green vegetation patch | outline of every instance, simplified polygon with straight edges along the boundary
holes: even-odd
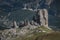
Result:
[[[41,36],[36,39],[38,40],[42,39],[43,40],[60,40],[60,32],[55,32],[45,35],[43,35],[42,38],[40,38]]]

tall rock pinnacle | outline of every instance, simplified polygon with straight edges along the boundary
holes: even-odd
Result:
[[[47,9],[40,9],[38,13],[39,13],[40,17],[40,22],[41,26],[49,27],[48,26],[48,13]]]

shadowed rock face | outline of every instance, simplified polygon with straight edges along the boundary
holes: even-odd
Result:
[[[46,0],[46,4],[49,5],[55,0]]]
[[[0,0],[0,6],[1,10],[9,12],[10,11],[15,10],[20,8],[20,10],[23,6],[23,4],[27,3],[29,7],[32,3],[32,8],[38,8],[36,7],[40,5],[43,6],[43,5],[40,4],[43,4],[50,5],[52,1],[53,0]],[[34,6],[33,7],[33,5],[34,5]]]
[[[16,8],[21,7],[19,6],[21,2],[21,5],[23,5],[23,3],[26,3],[26,2],[24,2],[25,0],[21,0],[20,1],[19,0],[17,1],[17,0],[0,0],[0,8],[1,8],[1,10],[5,10],[5,11],[8,11],[9,10],[10,11],[10,9],[14,9],[15,10],[14,8],[16,7]],[[9,18],[9,20],[12,20],[12,18],[16,19],[17,21],[24,20],[25,18],[27,19],[28,18],[29,20],[32,20],[33,15],[35,15],[35,14],[32,14],[32,13],[30,14],[30,12],[29,13],[28,12],[26,13],[26,12],[20,11],[19,9],[18,11],[10,13],[11,14],[9,17],[6,18]],[[50,6],[52,3],[53,5],[51,6],[51,8],[50,8],[51,10],[54,11],[53,13],[50,13],[50,14],[54,14],[55,13],[55,10],[54,9],[55,9],[55,6],[54,6],[55,3],[54,2],[58,3],[56,4],[57,5],[57,8],[59,6],[59,1],[58,0],[45,0],[45,2],[43,2],[44,0],[41,0],[41,5],[42,5],[41,7],[43,6],[43,4],[45,5],[46,4],[46,5],[49,5],[47,7]],[[27,0],[27,3],[30,3],[31,2],[31,0],[30,1]],[[46,24],[46,18],[45,17],[43,17],[45,19],[45,24]],[[7,15],[8,13],[7,14],[6,13],[2,15]],[[37,0],[37,2],[40,1],[40,0]],[[34,5],[33,3],[36,2],[34,1],[32,3]],[[40,21],[40,19],[38,19],[39,21],[38,22]],[[43,15],[46,15],[43,13]],[[1,15],[2,13],[0,14]],[[6,8],[4,9],[4,8]],[[26,15],[26,14],[28,14]],[[13,15],[15,15],[13,16]],[[23,15],[21,16],[21,15]],[[23,17],[23,16],[25,16]],[[42,2],[43,2],[43,3]],[[36,3],[35,3],[36,4]],[[58,5],[57,4],[58,4]],[[52,8],[53,7],[53,8]],[[59,9],[59,8],[58,8]],[[5,9],[6,9],[6,10]],[[11,11],[12,11],[12,10]],[[22,12],[22,13],[21,12]],[[20,14],[21,14],[21,15]],[[31,19],[30,19],[31,18]],[[35,20],[36,21],[36,20]],[[39,24],[40,24],[40,23]]]

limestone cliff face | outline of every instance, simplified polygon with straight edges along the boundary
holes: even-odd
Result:
[[[49,27],[48,26],[48,13],[47,9],[40,9],[39,12],[40,18],[41,26]]]
[[[41,6],[40,9],[37,10],[37,14],[36,15],[37,17],[36,17],[36,22],[42,26],[48,27],[48,14],[49,13],[48,10],[50,8],[50,6],[53,1],[53,0],[44,0],[43,1],[41,0],[40,6]],[[43,5],[43,6],[42,5]],[[42,8],[43,7],[43,8]]]
[[[39,9],[36,14],[36,15],[35,21],[36,19],[35,23],[36,21],[39,25],[40,23],[40,26],[48,27],[48,10],[46,9]]]

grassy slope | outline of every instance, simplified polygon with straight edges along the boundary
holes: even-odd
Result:
[[[52,32],[52,30],[50,30],[44,27],[39,27],[33,30],[32,29],[33,32],[24,36],[15,37],[13,40],[60,40],[60,32]],[[47,32],[35,32],[35,31],[36,30],[43,30]],[[17,31],[18,33],[20,29],[17,29]]]
[[[43,40],[60,40],[60,33],[58,32],[54,32],[43,36],[42,39]],[[37,40],[40,40],[40,38],[39,36]]]
[[[55,32],[47,34],[45,33],[36,33],[31,36],[30,37],[26,36],[22,38],[21,37],[19,38],[14,39],[17,40],[60,40],[60,32]]]
[[[25,38],[24,40],[60,40],[60,33],[58,32],[54,32],[52,33],[47,34],[43,33],[38,33],[33,35],[33,36]]]
[[[23,39],[26,40],[37,40],[37,39],[41,40],[43,37],[45,35],[49,33],[53,32],[53,30],[50,30],[45,27],[41,26],[43,27],[39,27],[33,30],[38,30],[45,31],[47,32],[36,32],[32,33],[33,35],[29,37],[28,36],[25,38]],[[39,38],[40,38],[41,39],[39,39]]]
[[[33,33],[26,35],[24,37],[19,37],[14,40],[42,40],[42,38],[44,38],[44,36],[49,35],[50,36],[48,32],[52,32],[52,30],[50,30],[44,27],[39,27],[31,31],[34,31]],[[45,30],[46,32],[35,32],[35,30]],[[52,35],[53,37],[54,35]],[[51,33],[52,34],[52,33]],[[54,34],[54,33],[53,34]],[[58,36],[57,37],[58,37]]]

